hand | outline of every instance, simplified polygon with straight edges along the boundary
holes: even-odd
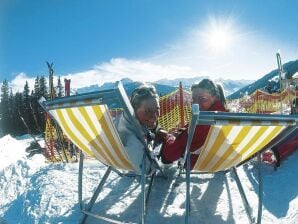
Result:
[[[168,134],[168,132],[162,129],[159,129],[156,134],[155,141],[159,142],[163,141],[167,138]]]
[[[178,128],[180,129],[176,129],[171,132],[171,134],[175,136],[176,137],[180,135],[182,133],[188,129],[186,128]]]

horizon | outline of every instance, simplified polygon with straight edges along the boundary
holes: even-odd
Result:
[[[257,2],[256,0],[247,2],[225,1],[174,1],[152,2],[147,0],[140,2],[134,1],[126,2],[112,1],[106,2],[90,1],[86,4],[79,2],[74,3],[70,0],[38,2],[31,0],[25,2],[13,0],[12,1],[2,0],[0,4],[0,48],[0,71],[1,85],[5,78],[16,89],[22,90],[26,79],[31,89],[37,76],[48,76],[46,61],[53,62],[54,75],[71,79],[74,89],[97,84],[99,86],[106,82],[112,82],[125,78],[129,78],[135,81],[156,81],[162,79],[190,78],[195,77],[208,76],[213,79],[250,80],[257,80],[277,68],[276,53],[280,51],[283,63],[297,60],[298,44],[298,32],[294,24],[298,20],[298,16],[295,10],[298,2],[294,1],[271,1]]]

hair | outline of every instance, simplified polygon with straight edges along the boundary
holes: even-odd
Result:
[[[217,83],[216,85],[218,90],[219,96],[218,96],[220,101],[222,102],[225,107],[226,107],[226,99],[225,97],[223,85],[221,83]]]
[[[292,104],[293,107],[298,107],[298,98],[294,98],[296,99],[293,99]]]
[[[295,108],[298,108],[298,98],[294,98],[296,99],[293,99],[291,107],[291,114],[296,114],[296,110],[298,110]]]
[[[198,89],[198,88],[206,90],[209,93],[213,96],[217,96],[218,98],[225,107],[226,105],[226,101],[224,93],[224,90],[222,84],[218,83],[217,84],[213,81],[210,79],[209,79],[205,78],[207,79],[202,79],[199,83],[193,84],[191,87],[191,91],[193,91],[193,89]]]
[[[131,104],[134,109],[135,110],[139,108],[144,100],[151,99],[155,99],[159,100],[159,97],[154,86],[152,85],[146,84],[142,84],[142,85],[135,89],[132,93],[130,100]]]

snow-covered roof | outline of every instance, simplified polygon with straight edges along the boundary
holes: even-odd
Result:
[[[296,72],[292,77],[292,79],[298,79],[298,72]]]
[[[269,81],[269,82],[273,81],[274,82],[278,82],[279,80],[279,76],[276,76],[272,77]]]

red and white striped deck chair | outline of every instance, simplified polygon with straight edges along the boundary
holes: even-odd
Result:
[[[257,155],[260,161],[260,152],[272,147],[297,128],[298,116],[288,115],[255,114],[241,113],[213,112],[199,111],[199,105],[195,104],[192,107],[192,117],[189,129],[189,134],[186,148],[186,152],[183,160],[186,164],[186,206],[185,223],[189,223],[190,211],[190,172],[196,173],[204,172],[213,173],[223,171],[232,171],[234,175],[245,209],[249,219],[250,223],[261,223],[262,203],[262,182],[259,168],[259,190],[258,194],[259,204],[257,217],[252,217],[252,210],[249,204],[237,172],[236,168],[240,165],[248,161]],[[195,127],[199,124],[211,125],[208,135],[204,144],[200,149],[199,157],[191,172],[190,171],[190,146],[194,133]]]
[[[155,174],[155,172],[148,175],[145,172],[147,164],[145,164],[147,155],[152,165],[164,175],[157,162],[148,148],[147,143],[143,142],[146,151],[144,155],[141,174],[131,161],[122,143],[109,111],[108,105],[114,107],[122,108],[134,125],[136,132],[140,139],[144,140],[141,129],[140,125],[135,119],[131,105],[121,82],[118,81],[117,88],[111,90],[101,91],[71,96],[50,101],[40,101],[41,106],[48,112],[59,125],[67,137],[81,150],[79,172],[79,202],[84,216],[81,223],[85,222],[88,215],[98,219],[113,223],[122,223],[119,221],[105,216],[92,213],[91,210],[109,175],[113,171],[122,176],[137,176],[141,177],[141,188],[142,192],[141,201],[141,223],[144,223],[146,210],[147,199],[149,195]],[[107,166],[107,170],[90,200],[87,206],[84,206],[82,200],[82,182],[84,154],[95,158]],[[147,194],[145,190],[147,179],[149,183],[147,189]]]

